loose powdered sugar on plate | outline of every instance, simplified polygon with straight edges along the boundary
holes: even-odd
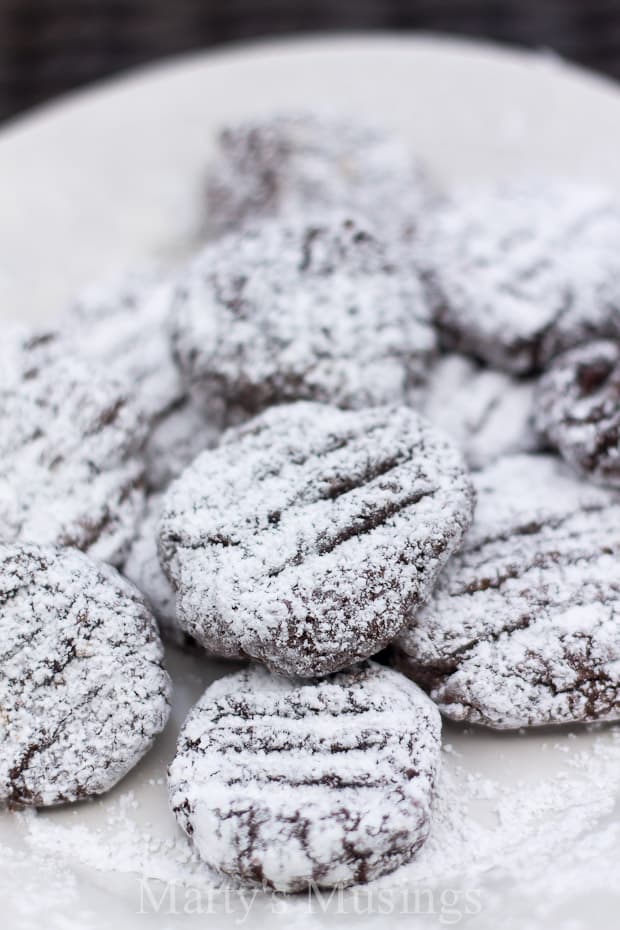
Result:
[[[95,915],[80,914],[80,882],[101,886],[101,872],[121,893],[123,913],[134,918],[133,926],[168,928],[204,926],[207,920],[217,920],[218,927],[238,926],[251,907],[252,924],[267,920],[271,926],[305,927],[311,914],[318,920],[326,907],[330,927],[376,927],[379,902],[386,913],[402,913],[408,908],[416,927],[436,927],[453,923],[485,930],[501,926],[522,930],[552,919],[554,927],[586,930],[586,925],[570,919],[563,903],[578,889],[581,895],[620,894],[620,877],[616,865],[620,848],[620,825],[610,820],[620,785],[620,730],[608,727],[559,732],[552,730],[490,738],[449,725],[444,729],[444,749],[430,837],[413,862],[381,880],[318,900],[303,896],[285,897],[239,889],[219,877],[199,861],[169,814],[150,824],[150,810],[165,804],[164,759],[171,758],[176,732],[169,732],[154,764],[143,766],[108,797],[74,811],[74,824],[49,813],[18,814],[8,846],[6,833],[0,835],[0,867],[16,880],[6,903],[10,908],[28,874],[44,872],[50,877],[36,906],[62,907],[63,923],[49,923],[54,930],[102,930],[110,925]],[[170,660],[183,696],[173,729],[178,729],[183,712],[201,690],[205,671],[194,677],[171,653]],[[23,922],[14,928],[28,927],[28,902],[22,902]],[[110,902],[104,913],[106,922],[118,904]],[[536,763],[530,772],[522,763],[525,756]]]
[[[81,278],[102,265],[168,243],[182,226],[168,206],[179,201],[194,221],[196,190],[203,190],[204,140],[217,121],[248,115],[247,82],[257,89],[252,100],[287,107],[305,93],[309,101],[331,98],[362,114],[371,106],[414,138],[451,181],[511,176],[543,166],[619,183],[617,151],[620,105],[613,87],[565,67],[555,56],[531,56],[444,41],[389,37],[290,45],[277,50],[242,50],[212,61],[191,61],[71,103],[64,114],[36,116],[38,123],[9,130],[3,144],[3,182],[10,195],[2,222],[6,252],[0,275],[4,312],[43,312]],[[461,763],[465,772],[439,800],[435,832],[416,866],[430,871],[443,861],[442,843],[452,850],[450,862],[471,860],[471,884],[484,885],[482,917],[475,918],[476,927],[540,927],[546,918],[553,930],[614,926],[620,892],[617,863],[620,853],[620,829],[606,819],[619,792],[617,731],[607,728],[592,735],[582,729],[573,741],[567,733],[490,739],[448,730],[450,742],[465,758],[448,753],[444,773]],[[89,819],[86,825],[95,847],[108,849],[118,868],[136,867],[133,874],[91,871],[84,857],[48,853],[48,843],[34,825],[49,824],[61,846],[66,838],[67,811],[0,823],[3,915],[14,930],[30,930],[44,919],[46,929],[108,930],[120,914],[123,928],[222,925],[225,918],[140,915],[132,890],[145,869],[124,836],[117,842],[118,817],[104,837]],[[150,764],[129,780],[141,804],[126,803],[123,816],[128,824],[149,815],[147,777],[156,769]],[[320,909],[310,921],[304,901],[280,904],[283,926],[323,926]],[[414,109],[403,87],[441,88],[445,110],[439,126],[434,93],[417,93]],[[75,811],[76,821],[119,799],[116,790],[113,797]],[[330,919],[329,926],[360,926],[366,918],[357,914]],[[479,830],[476,811],[489,805],[502,808],[502,818],[488,816]],[[90,221],[93,237],[67,237],[78,221]],[[153,820],[164,823],[165,788],[159,789]],[[111,159],[100,138],[112,135],[119,157]],[[32,247],[40,244],[38,274],[32,275]],[[24,203],[33,222],[15,225],[14,217],[24,215]],[[531,770],[530,784],[515,785],[515,779]],[[169,130],[166,146],[158,145],[163,127]],[[460,823],[460,805],[473,811]],[[509,791],[508,814],[499,796]],[[102,170],[107,184],[92,184]],[[126,206],[119,222],[118,196]],[[144,831],[157,841],[161,829]],[[444,925],[453,922],[447,905]],[[113,134],[120,120],[126,132]],[[224,79],[227,94],[217,93]],[[65,158],[68,143],[75,157]]]

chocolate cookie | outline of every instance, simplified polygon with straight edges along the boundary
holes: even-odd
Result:
[[[599,341],[570,351],[557,358],[540,381],[536,395],[537,425],[541,432],[575,470],[601,483],[620,486],[620,345],[614,342]]]
[[[170,305],[169,285],[154,271],[142,271],[88,287],[77,299],[64,320],[64,329],[74,348],[80,355],[98,365],[105,364],[107,370],[125,384],[144,414],[149,427],[144,449],[146,487],[154,491],[162,490],[197,454],[216,443],[216,430],[209,423],[201,406],[190,399],[177,366],[173,361],[167,325]]]
[[[176,622],[175,601],[174,592],[160,565],[157,550],[158,527],[161,510],[162,494],[152,494],[147,501],[147,508],[123,566],[123,573],[141,592],[147,600],[157,620],[162,637],[180,646],[186,645],[188,638]]]
[[[408,610],[427,600],[441,566],[458,546],[472,518],[473,494],[458,451],[413,411],[406,408],[376,408],[350,413],[317,404],[300,403],[274,408],[242,427],[228,432],[217,450],[202,454],[166,492],[160,526],[160,559],[176,591],[178,622],[212,653],[254,658],[285,674],[311,676],[326,674],[372,654],[387,644],[405,623]]]
[[[120,564],[133,535],[143,507],[143,466],[139,458],[146,425],[126,386],[89,363],[72,356],[64,342],[51,337],[44,345],[23,343],[17,346],[12,378],[0,381],[0,541],[51,543],[77,547],[102,560]]]
[[[67,350],[56,328],[34,330],[14,321],[3,321],[0,343],[0,390],[12,390],[36,374],[40,368],[62,358]]]
[[[150,421],[157,420],[181,401],[185,394],[185,389],[171,355],[167,327],[170,297],[167,283],[155,272],[150,270],[134,272],[92,285],[80,294],[64,318],[62,328],[80,356],[106,367],[115,377],[130,384],[135,398]]]
[[[294,213],[323,212],[327,209],[341,208],[359,213],[396,234],[414,228],[418,218],[438,196],[427,171],[404,144],[380,129],[344,118],[299,113],[281,115],[228,127],[220,133],[215,158],[209,169],[207,192],[208,226],[212,236],[237,229],[248,222]]]
[[[47,546],[1,544],[0,549],[0,763],[0,802],[13,806],[45,806],[78,800],[105,792],[118,782],[143,756],[165,724],[169,710],[169,679],[162,666],[162,650],[155,623],[138,592],[110,566],[97,564],[78,551]]]
[[[144,596],[155,615],[162,638],[180,648],[194,651],[199,648],[198,643],[181,628],[176,617],[175,593],[159,562],[157,542],[163,494],[153,494],[148,497],[146,511],[123,567],[122,572],[138,589]],[[239,655],[217,656],[211,653],[212,658],[223,658],[237,660],[244,658]]]
[[[147,487],[154,492],[162,491],[203,451],[217,445],[221,431],[206,415],[202,405],[189,396],[185,396],[151,424],[144,449],[145,473]]]
[[[544,444],[534,429],[533,422],[535,381],[531,379],[516,379],[497,371],[482,367],[463,356],[452,354],[440,357],[432,367],[427,387],[421,392],[419,408],[432,424],[444,430],[462,450],[470,467],[477,470],[505,455],[523,452],[538,451]]]
[[[568,185],[533,183],[528,186],[491,188],[457,194],[452,203],[437,212],[421,256],[445,347],[471,354],[507,372],[525,373],[542,369],[556,353],[592,339],[620,333],[620,201],[608,192]]]
[[[548,724],[620,719],[620,641],[617,617],[619,606],[618,563],[620,556],[620,497],[611,491],[576,481],[562,461],[546,456],[518,456],[503,459],[473,476],[477,495],[476,518],[463,547],[447,565],[427,605],[415,615],[407,630],[397,638],[395,660],[399,668],[428,689],[442,712],[450,718],[505,729]]]
[[[311,883],[323,887],[369,881],[409,861],[427,837],[440,750],[440,720],[435,707],[417,687],[390,670],[369,661],[324,680],[309,682],[285,680],[255,666],[221,679],[209,687],[184,724],[169,774],[171,803],[178,820],[200,854],[210,865],[238,880],[288,892],[301,891]]]
[[[207,248],[182,278],[174,304],[172,326],[175,355],[188,381],[212,411],[218,401],[221,409],[240,408],[247,417],[275,403],[306,399],[355,408],[407,400],[409,392],[423,381],[436,343],[421,285],[416,277],[399,269],[389,252],[365,224],[338,216],[313,225],[302,218],[284,225],[272,223],[227,238]]]

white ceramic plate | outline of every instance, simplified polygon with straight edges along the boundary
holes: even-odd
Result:
[[[485,45],[426,38],[379,37],[285,42],[181,59],[81,93],[6,127],[0,135],[0,314],[46,320],[84,283],[154,257],[172,262],[192,248],[200,236],[203,174],[215,128],[224,120],[284,107],[333,106],[391,125],[410,140],[446,182],[546,173],[595,179],[620,188],[620,94],[615,86],[566,66],[551,56],[509,52]],[[413,864],[367,889],[323,900],[244,895],[217,886],[217,880],[195,860],[168,811],[163,778],[181,720],[206,683],[224,671],[224,667],[171,652],[170,665],[177,684],[175,709],[169,728],[143,763],[110,794],[94,803],[37,814],[0,814],[0,897],[3,925],[9,930],[134,928],[257,927],[473,926],[477,928],[612,928],[620,903],[620,828],[616,808],[620,793],[620,739],[615,728],[496,735],[445,727],[444,768],[432,838]]]

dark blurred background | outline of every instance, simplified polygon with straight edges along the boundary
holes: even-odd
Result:
[[[418,0],[0,0],[0,120],[64,91],[133,66],[179,52],[259,37],[290,35],[319,31],[422,30],[486,37],[522,46],[553,49],[564,57],[620,78],[620,0]]]

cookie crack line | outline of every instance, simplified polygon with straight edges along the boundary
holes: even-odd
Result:
[[[379,407],[353,412],[306,402],[273,408],[247,425],[231,431],[217,451],[202,454],[164,496],[159,542],[162,564],[176,592],[179,623],[211,651],[252,657],[285,674],[310,677],[331,673],[382,648],[405,624],[409,610],[425,600],[442,565],[459,545],[472,518],[473,490],[459,451],[410,408]]]
[[[233,879],[287,892],[303,891],[311,884],[344,886],[378,877],[409,861],[427,837],[440,749],[440,722],[436,708],[417,687],[391,670],[369,661],[327,678],[303,683],[274,676],[257,666],[225,677],[209,687],[185,723],[169,773],[171,805],[180,825],[206,862]],[[248,724],[236,733],[234,748],[220,738],[227,735],[225,723],[212,724],[213,718],[229,702],[232,709],[241,703]],[[351,704],[374,705],[372,743],[365,720],[351,719]],[[320,736],[320,744],[309,758],[299,753]],[[333,707],[328,728],[319,707]],[[295,715],[295,736],[286,731],[291,713]],[[275,761],[270,751],[275,741],[279,745]],[[350,749],[341,751],[344,739]],[[261,726],[253,726],[256,714]]]
[[[446,567],[429,599],[395,640],[391,653],[393,664],[429,689],[445,716],[502,729],[547,724],[620,719],[620,651],[615,633],[620,584],[614,573],[614,560],[620,551],[620,498],[615,491],[593,488],[584,491],[583,483],[571,475],[560,460],[547,456],[518,456],[502,459],[475,474],[474,482],[478,495],[478,513],[472,531],[476,546],[465,545]],[[528,546],[517,544],[525,528],[536,531]],[[485,545],[488,538],[502,540]]]
[[[434,488],[424,492],[417,492],[374,513],[362,518],[353,525],[330,536],[327,530],[324,536],[319,536],[316,541],[316,549],[297,554],[288,564],[268,572],[268,578],[274,578],[293,567],[301,566],[307,558],[317,554],[322,557],[331,554],[339,547],[351,539],[363,536],[375,529],[385,525],[391,518],[397,515],[407,508],[418,503],[426,497],[434,494],[438,489]]]
[[[163,652],[154,620],[140,594],[111,567],[98,563],[76,549],[28,544],[1,543],[0,548],[0,591],[19,589],[0,611],[0,638],[6,644],[4,666],[0,681],[0,705],[4,722],[0,730],[0,798],[13,807],[43,807],[79,800],[105,792],[120,780],[148,750],[166,722],[170,706],[170,681],[163,667]],[[28,641],[24,643],[23,630],[28,630]]]

